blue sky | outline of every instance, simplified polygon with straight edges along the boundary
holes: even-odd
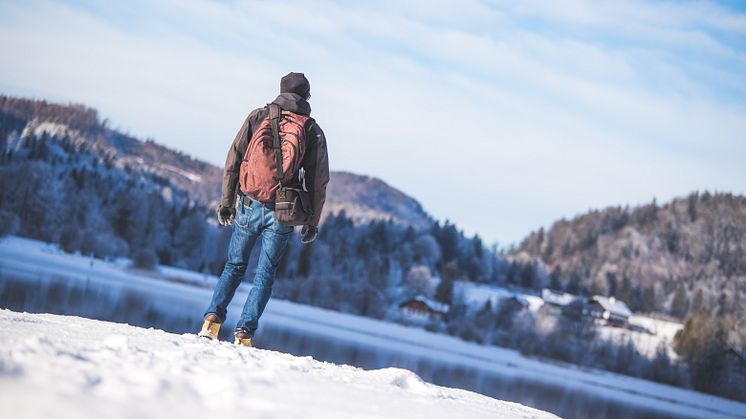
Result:
[[[377,176],[418,199],[436,218],[452,220],[469,233],[503,245],[518,241],[531,231],[593,208],[667,200],[702,189],[746,193],[746,16],[742,2],[640,1],[400,1],[361,2],[323,1],[248,2],[187,0],[110,2],[29,0],[21,2],[0,0],[0,92],[94,106],[113,124],[141,138],[150,138],[221,166],[228,146],[248,111],[274,98],[280,77],[291,70],[305,72],[311,81],[313,114],[327,133],[332,169]]]

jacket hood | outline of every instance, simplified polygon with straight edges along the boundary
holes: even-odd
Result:
[[[292,112],[297,114],[304,115],[310,115],[311,109],[310,104],[303,97],[298,94],[294,93],[282,93],[272,102],[277,104],[284,110]]]

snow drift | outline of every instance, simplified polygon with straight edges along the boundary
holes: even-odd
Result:
[[[266,350],[239,347],[226,342],[210,342],[192,335],[177,335],[158,330],[80,318],[47,314],[31,314],[0,310],[0,322],[3,332],[0,339],[0,401],[5,416],[19,419],[45,417],[66,418],[131,418],[166,417],[193,418],[215,417],[219,414],[261,418],[557,418],[551,414],[517,404],[494,399],[468,391],[441,387],[424,382],[415,374],[407,370],[392,368],[369,371]]]

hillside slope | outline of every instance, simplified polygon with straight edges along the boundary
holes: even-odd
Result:
[[[582,291],[618,296],[636,310],[665,312],[682,318],[689,312],[705,308],[720,314],[742,314],[746,303],[746,197],[722,193],[716,194],[706,193],[695,193],[660,206],[655,202],[635,208],[612,207],[587,213],[570,220],[561,220],[553,224],[550,229],[534,232],[521,243],[515,254],[541,259],[552,274],[552,285],[575,292]]]
[[[83,105],[71,104],[66,105],[0,95],[0,154],[21,149],[30,139],[43,140],[45,145],[65,143],[67,147],[83,148],[101,161],[124,173],[150,179],[160,187],[168,187],[177,191],[185,191],[191,199],[201,206],[214,207],[219,199],[222,168],[191,157],[158,144],[151,140],[142,141],[128,134],[109,128],[107,121],[101,121],[96,110]],[[429,226],[432,222],[431,218],[417,201],[391,186],[377,179],[344,172],[332,172],[325,215],[345,211],[349,218],[358,223],[366,223],[373,220],[389,220],[418,228]],[[57,157],[68,158],[61,151]],[[231,139],[225,138],[225,149]]]
[[[392,187],[379,179],[371,177],[358,175],[347,172],[332,172],[328,189],[328,199],[326,203],[326,214],[332,214],[344,211],[349,217],[357,222],[368,222],[376,220],[390,220],[403,225],[410,225],[416,228],[428,228],[433,222],[432,218],[415,199]]]
[[[151,140],[142,141],[128,134],[109,128],[107,120],[101,121],[96,110],[82,105],[71,104],[67,105],[57,104],[37,100],[0,96],[0,151],[7,147],[8,151],[17,150],[22,147],[22,143],[31,139],[44,140],[51,148],[56,143],[68,143],[77,150],[81,148],[121,171],[130,174],[139,174],[156,179],[163,187],[167,184],[173,188],[186,191],[192,198],[205,206],[217,199],[222,171],[214,166],[158,144]]]
[[[467,391],[436,386],[423,382],[412,372],[396,368],[368,371],[316,361],[309,357],[299,357],[265,350],[244,348],[227,343],[211,343],[192,335],[175,335],[161,331],[86,319],[45,314],[28,314],[1,310],[0,321],[4,332],[0,338],[0,397],[4,415],[18,419],[43,417],[66,418],[160,418],[164,417],[199,418],[219,416],[261,418],[458,418],[557,418],[551,414],[517,404],[497,400]]]

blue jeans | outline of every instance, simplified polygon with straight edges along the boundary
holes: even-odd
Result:
[[[228,250],[228,259],[215,288],[210,305],[204,314],[214,313],[225,322],[227,308],[244,276],[251,251],[258,238],[261,237],[261,250],[252,286],[235,330],[241,329],[253,336],[258,327],[258,322],[270,297],[276,271],[285,252],[293,229],[276,221],[273,210],[259,202],[253,201],[250,206],[239,204],[233,226],[233,230]]]

